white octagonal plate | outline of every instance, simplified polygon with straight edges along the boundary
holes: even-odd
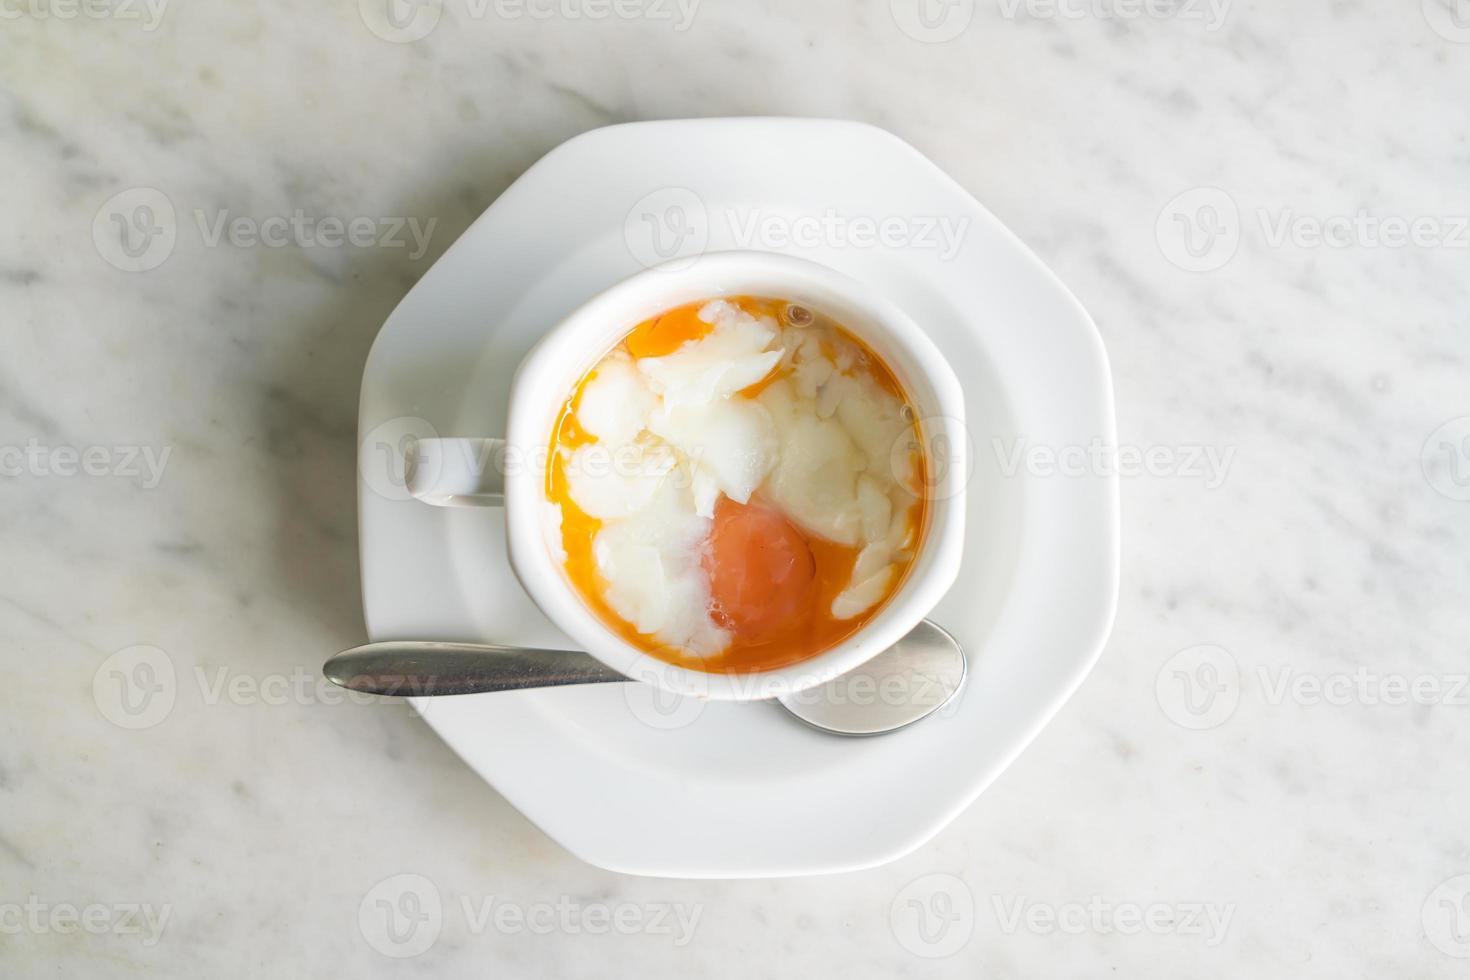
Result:
[[[684,877],[751,877],[836,872],[873,866],[902,856],[942,829],[1012,761],[1083,679],[1102,649],[1115,609],[1118,571],[1117,479],[1097,472],[1063,476],[1026,464],[1017,447],[1066,452],[1115,443],[1110,373],[1097,330],[1067,289],[985,209],[920,153],[887,132],[847,121],[753,118],[636,123],[588,132],[553,151],[508,189],[418,283],[385,324],[367,362],[360,408],[359,506],[365,616],[371,639],[481,640],[554,647],[571,646],[529,600],[506,565],[502,511],[436,509],[405,499],[398,459],[406,435],[499,435],[505,419],[507,385],[520,359],[547,327],[611,283],[660,260],[735,247],[804,255],[873,284],[906,309],[945,351],[965,387],[975,469],[967,489],[967,552],[958,582],[931,615],[965,644],[972,668],[962,697],[935,717],[893,736],[852,740],[815,733],[768,703],[666,702],[639,684],[416,701],[429,723],[468,764],[549,835],[589,863],[620,872]]]

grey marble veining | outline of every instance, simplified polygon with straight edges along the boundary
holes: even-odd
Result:
[[[389,23],[382,0],[277,6],[19,0],[0,9],[0,406],[0,663],[0,975],[602,977],[611,969],[655,976],[1463,976],[1470,945],[1470,838],[1460,760],[1469,752],[1470,421],[1470,382],[1470,117],[1470,12],[1460,0],[1375,5],[1021,0],[628,3],[598,20],[595,0],[508,4],[429,0]],[[622,120],[740,114],[835,116],[876,122],[914,143],[993,210],[1066,281],[1099,323],[1115,370],[1120,444],[1168,450],[1165,471],[1123,478],[1123,586],[1115,634],[1091,679],[1014,766],[937,840],[895,865],[841,878],[729,883],[634,879],[588,868],[553,844],[465,768],[404,705],[329,704],[315,677],[323,656],[362,638],[353,502],[358,378],[375,331],[405,291],[522,170],[572,134]],[[384,956],[358,926],[386,851],[434,882],[446,905],[437,942],[412,959]],[[434,223],[423,246],[273,247],[214,235],[220,221],[297,213]],[[176,700],[164,721],[130,730],[95,683],[160,649],[178,671]],[[128,221],[160,217],[159,195],[175,212],[166,261],[116,251]],[[561,917],[595,908],[641,917],[627,935]],[[500,906],[556,922],[545,934],[492,918]],[[1184,461],[1209,449],[1230,462],[1213,480]],[[1392,226],[1421,220],[1420,241],[1388,246]]]

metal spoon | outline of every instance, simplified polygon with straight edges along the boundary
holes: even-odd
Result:
[[[347,689],[376,695],[416,697],[457,695],[624,681],[631,680],[585,653],[494,645],[417,641],[392,641],[356,647],[331,657],[322,668],[326,678]],[[861,736],[883,734],[901,729],[933,713],[952,700],[966,677],[966,657],[958,642],[942,628],[926,619],[896,644],[857,669],[814,688],[777,699],[786,710],[812,727],[838,735]]]

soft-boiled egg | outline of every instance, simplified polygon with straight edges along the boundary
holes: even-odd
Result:
[[[574,588],[610,627],[641,648],[673,662],[713,670],[766,670],[815,656],[860,628],[900,585],[922,531],[925,503],[909,484],[923,466],[910,409],[896,380],[875,354],[831,321],[778,300],[732,297],[678,308],[637,326],[587,374],[569,400],[553,437],[547,499],[559,518],[557,553]]]

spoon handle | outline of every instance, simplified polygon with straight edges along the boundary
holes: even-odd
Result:
[[[391,641],[360,646],[335,655],[323,666],[324,675],[332,682],[347,689],[370,694],[409,697],[456,695],[623,681],[629,679],[582,652],[423,641]]]

